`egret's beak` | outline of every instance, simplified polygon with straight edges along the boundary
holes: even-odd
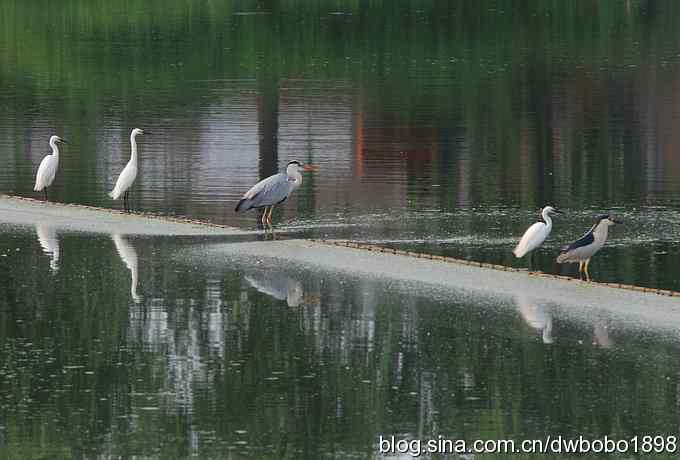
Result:
[[[314,172],[318,171],[318,167],[315,166],[310,164],[305,164],[303,167],[303,171],[308,172]]]
[[[68,142],[64,139],[60,139],[59,143],[60,142],[66,144],[68,144]]]
[[[563,214],[563,212],[562,211],[557,209],[553,209],[555,213],[559,214]]]
[[[147,130],[143,130],[142,133],[144,135],[151,135],[152,133],[152,132]]]

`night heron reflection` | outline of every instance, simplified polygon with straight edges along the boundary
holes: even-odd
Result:
[[[590,277],[588,267],[591,257],[599,251],[604,245],[608,236],[608,230],[610,226],[623,223],[621,220],[618,220],[609,215],[600,215],[598,220],[581,238],[562,249],[561,253],[557,258],[557,263],[579,263],[579,275],[582,279],[582,273],[585,273],[586,280],[590,282]]]
[[[302,177],[301,172],[306,171],[315,171],[316,167],[306,164],[304,165],[298,161],[292,161],[287,164],[286,172],[278,173],[260,181],[244,194],[242,198],[238,203],[235,209],[236,212],[245,211],[250,209],[265,208],[261,220],[263,225],[272,223],[272,214],[274,206],[284,202],[302,183]]]

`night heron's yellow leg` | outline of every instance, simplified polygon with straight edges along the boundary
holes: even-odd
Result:
[[[266,224],[267,206],[266,207],[265,205],[264,210],[261,220],[262,224],[264,225]]]
[[[590,259],[587,259],[585,262],[585,269],[586,279],[589,283],[590,281],[590,277],[588,269],[588,267]]]
[[[269,207],[269,213],[267,217],[267,221],[271,226],[272,221],[273,205]]]
[[[583,265],[583,262],[581,261],[579,261],[579,279],[583,280],[582,279]]]

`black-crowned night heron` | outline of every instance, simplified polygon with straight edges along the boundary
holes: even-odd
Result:
[[[583,273],[585,273],[587,281],[590,281],[590,276],[588,271],[588,267],[591,257],[603,247],[608,237],[608,229],[611,225],[624,223],[620,220],[615,219],[609,215],[598,216],[598,220],[589,231],[584,234],[581,238],[562,249],[561,253],[557,258],[557,263],[574,263],[579,262],[579,277]]]
[[[272,220],[271,216],[274,206],[285,201],[290,195],[295,190],[302,184],[302,171],[316,171],[316,167],[309,165],[304,165],[297,161],[292,161],[287,164],[286,172],[278,173],[260,181],[245,193],[235,208],[235,212],[244,211],[255,208],[264,208],[264,212],[262,218],[262,225],[268,224],[271,225]]]
[[[549,235],[552,229],[552,221],[549,214],[561,213],[562,212],[550,206],[545,206],[542,211],[542,217],[545,222],[536,222],[528,228],[515,248],[513,252],[517,258],[521,258],[529,252],[532,251],[541,245]]]

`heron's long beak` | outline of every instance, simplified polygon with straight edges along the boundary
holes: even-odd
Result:
[[[319,168],[313,165],[309,164],[305,164],[303,167],[303,171],[308,172],[315,172],[319,170]]]

